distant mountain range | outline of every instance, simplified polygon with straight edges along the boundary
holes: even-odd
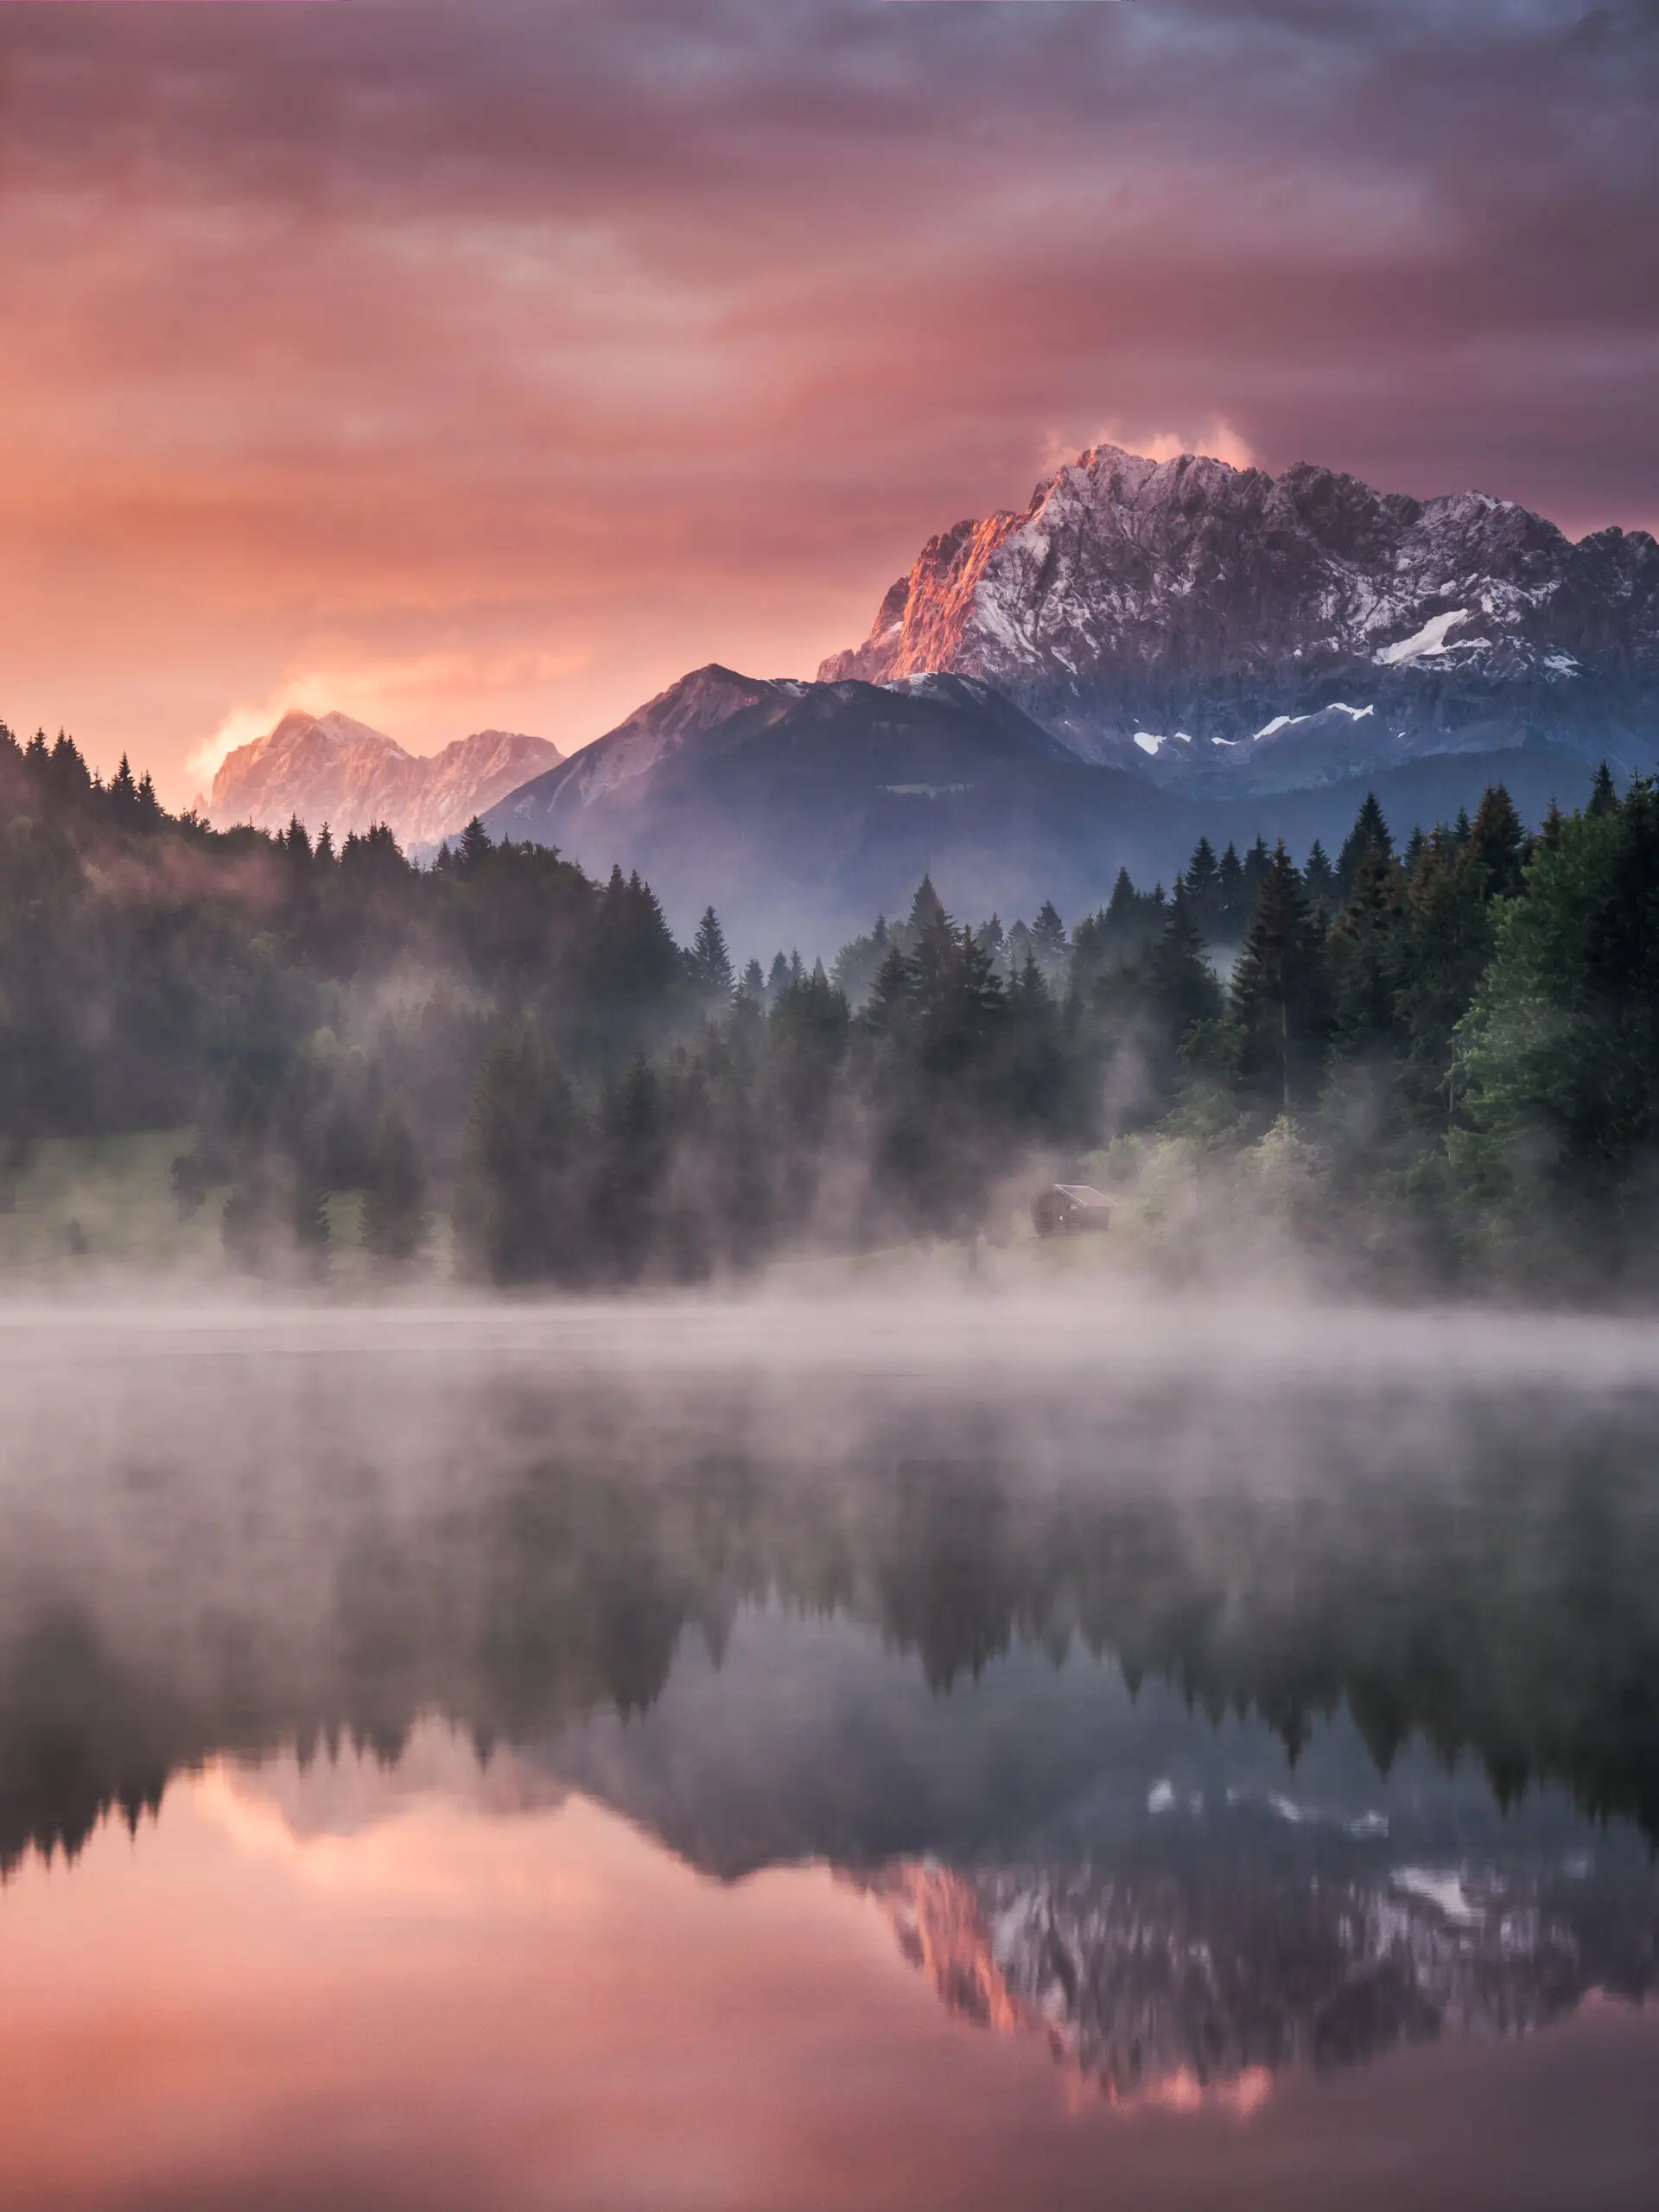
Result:
[[[1144,886],[1173,880],[1202,834],[1217,845],[1283,836],[1300,858],[1316,836],[1334,850],[1372,786],[1395,823],[1450,818],[1491,780],[1505,780],[1522,812],[1538,819],[1554,795],[1570,806],[1586,795],[1592,769],[1578,753],[1535,742],[1512,753],[1433,756],[1284,793],[1168,789],[1124,766],[1088,761],[985,680],[950,675],[817,683],[756,680],[714,665],[683,678],[608,734],[506,797],[483,818],[491,835],[553,844],[592,871],[638,867],[654,887],[683,937],[712,900],[736,950],[766,956],[781,944],[828,956],[881,912],[901,911],[925,871],[953,912],[970,917],[1032,915],[1046,897],[1071,921],[1107,899],[1121,866]]]
[[[558,747],[540,737],[488,729],[456,741],[432,757],[413,756],[389,736],[335,711],[317,717],[298,709],[286,714],[269,734],[231,753],[213,778],[208,814],[219,827],[247,821],[266,829],[283,828],[296,815],[315,835],[327,822],[336,840],[385,822],[405,848],[435,847],[505,794],[562,759]]]
[[[429,849],[480,810],[493,834],[556,844],[591,871],[639,868],[683,935],[712,900],[741,952],[823,951],[905,905],[925,870],[959,913],[1028,915],[1047,897],[1071,920],[1104,899],[1121,866],[1144,885],[1173,878],[1202,833],[1217,845],[1282,836],[1300,859],[1316,836],[1334,849],[1370,788],[1401,835],[1474,805],[1487,782],[1503,781],[1526,818],[1581,803],[1599,759],[1624,775],[1659,769],[1659,545],[1647,533],[1605,530],[1573,544],[1549,521],[1477,492],[1423,502],[1304,464],[1275,476],[1191,455],[1161,464],[1102,445],[1039,484],[1025,511],[963,522],[933,539],[885,597],[866,643],[823,663],[817,682],[757,679],[715,664],[691,672],[569,760],[544,741],[483,733],[425,762],[340,715],[296,716],[227,761],[213,787],[213,817],[358,826],[385,817],[409,847]]]

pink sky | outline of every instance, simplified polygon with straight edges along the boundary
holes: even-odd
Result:
[[[925,7],[794,0],[385,0],[333,8],[4,8],[0,37],[0,713],[16,728],[69,727],[103,766],[130,748],[182,801],[213,738],[251,735],[288,703],[353,712],[422,750],[489,724],[584,743],[687,667],[716,658],[759,674],[800,673],[867,629],[877,596],[935,528],[1026,498],[1040,471],[1092,439],[1333,464],[1420,495],[1477,484],[1583,528],[1659,520],[1658,22],[1650,10],[1534,0],[1164,0],[1163,5]]]

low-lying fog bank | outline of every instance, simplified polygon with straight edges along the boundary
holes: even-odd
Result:
[[[1659,1837],[1659,1758],[1652,1656],[1659,1643],[1659,1389],[1650,1332],[1633,1325],[1236,1303],[918,1295],[373,1309],[206,1306],[10,1311],[0,1339],[0,1855],[82,1835],[106,1805],[149,1805],[181,1764],[355,1737],[395,1757],[422,1714],[442,1714],[486,1742],[531,1743],[588,1713],[640,1714],[659,1700],[691,1635],[717,1656],[754,1607],[840,1619],[897,1652],[939,1696],[1026,1646],[1170,1682],[1206,1713],[1253,1713],[1293,1751],[1324,1716],[1345,1708],[1381,1768],[1415,1737],[1478,1757],[1500,1797],[1550,1777],[1588,1811],[1625,1813]]]
[[[62,1367],[221,1351],[235,1358],[395,1355],[440,1362],[447,1380],[462,1377],[470,1361],[584,1368],[752,1374],[846,1370],[958,1383],[964,1376],[1012,1381],[1033,1370],[1074,1371],[1078,1382],[1172,1373],[1201,1381],[1271,1370],[1335,1386],[1387,1374],[1476,1389],[1512,1379],[1548,1383],[1574,1395],[1623,1385],[1659,1384],[1659,1332],[1643,1318],[1529,1312],[1471,1305],[1370,1305],[1287,1293],[1179,1294],[1084,1275],[1033,1288],[973,1279],[951,1287],[897,1268],[874,1289],[804,1268],[741,1294],[551,1300],[435,1297],[373,1303],[232,1296],[179,1297],[174,1286],[137,1287],[99,1298],[39,1298],[0,1304],[0,1368],[8,1392],[56,1394]]]

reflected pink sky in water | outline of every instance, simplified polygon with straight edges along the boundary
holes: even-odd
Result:
[[[480,1776],[460,1739],[426,1726],[394,1775],[350,1757],[300,1777],[289,1760],[253,1773],[218,1765],[172,1784],[155,1822],[103,1825],[73,1868],[28,1859],[0,1898],[0,2202],[8,2206],[331,2206],[794,2209],[1160,2206],[1640,2206],[1659,2167],[1659,2022],[1596,1998],[1566,2024],[1528,2039],[1419,2048],[1325,2082],[1287,2075],[1268,2094],[1162,2097],[1115,2109],[1052,2063],[1039,2038],[953,2018],[899,1954],[878,1902],[822,1866],[771,1871],[732,1885],[705,1879],[618,1818],[502,1759]]]

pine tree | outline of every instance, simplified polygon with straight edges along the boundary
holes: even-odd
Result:
[[[498,1283],[582,1280],[588,1268],[588,1246],[581,1188],[585,1133],[567,1082],[531,1024],[521,1023],[496,1039],[480,1067],[466,1136],[466,1159],[456,1209],[456,1226],[462,1257],[472,1271]]]
[[[1487,897],[1511,897],[1520,891],[1523,877],[1527,845],[1526,833],[1505,786],[1497,785],[1486,787],[1469,832],[1464,864],[1479,871],[1483,894]]]
[[[1031,930],[1039,966],[1058,967],[1063,964],[1068,950],[1067,933],[1062,918],[1052,902],[1046,899]]]
[[[1221,935],[1224,902],[1221,885],[1219,863],[1207,836],[1201,836],[1185,872],[1185,885],[1193,922],[1206,939]]]
[[[1311,846],[1303,875],[1304,885],[1310,905],[1315,912],[1328,913],[1337,901],[1335,872],[1320,841],[1316,837]]]
[[[763,1001],[766,992],[766,979],[758,958],[752,957],[747,964],[742,978],[742,989],[745,998],[760,1006]]]
[[[932,884],[930,873],[925,874],[915,893],[905,932],[907,940],[912,944],[929,929],[945,918],[945,910]]]
[[[728,1007],[734,993],[734,972],[724,935],[713,905],[706,907],[688,957],[688,970],[698,996],[710,1012]]]
[[[1224,943],[1236,942],[1249,922],[1249,908],[1245,888],[1243,868],[1234,844],[1230,841],[1220,859],[1217,872],[1217,895],[1220,936]]]
[[[664,1103],[657,1072],[642,1056],[631,1064],[619,1081],[607,1087],[600,1110],[596,1173],[590,1199],[591,1239],[600,1266],[609,1279],[623,1282],[636,1281],[649,1264],[652,1252],[656,1200],[666,1163],[667,1135]]]
[[[429,1226],[424,1207],[424,1181],[415,1142],[404,1116],[394,1104],[381,1115],[370,1157],[362,1217],[362,1245],[372,1262],[387,1272],[408,1268],[426,1243]]]
[[[1029,956],[1008,985],[1004,1109],[1019,1135],[1039,1138],[1057,1133],[1065,1086],[1065,1065],[1055,999],[1034,958]]]
[[[109,786],[108,794],[111,815],[123,826],[130,826],[136,823],[139,811],[137,788],[127,754],[123,753],[118,770]]]
[[[1458,1096],[1452,1035],[1468,1007],[1492,946],[1492,924],[1479,868],[1467,866],[1455,833],[1441,827],[1430,835],[1408,886],[1397,1003],[1408,1042],[1404,1071],[1408,1095],[1419,1112],[1446,1127],[1455,1119]]]
[[[1618,800],[1611,773],[1605,759],[1599,766],[1595,772],[1591,797],[1585,810],[1592,819],[1611,816],[1618,812]]]
[[[1205,955],[1205,940],[1198,923],[1186,883],[1178,875],[1166,923],[1151,958],[1150,982],[1153,999],[1172,1050],[1194,1022],[1215,1018],[1221,1011],[1222,996],[1219,984]]]
[[[1368,843],[1360,850],[1353,889],[1330,936],[1333,990],[1334,1033],[1338,1049],[1350,1054],[1369,1051],[1393,1041],[1398,1035],[1395,996],[1403,912],[1399,868],[1376,843]]]
[[[1336,869],[1338,899],[1344,905],[1352,895],[1362,861],[1366,852],[1374,852],[1385,861],[1392,859],[1395,849],[1392,836],[1375,792],[1368,792],[1338,855]]]
[[[495,848],[480,817],[474,815],[467,824],[462,833],[454,858],[457,873],[463,875],[474,874]]]
[[[875,976],[860,1020],[868,1033],[880,1038],[890,1037],[901,1024],[914,995],[914,976],[912,964],[896,942],[891,945]],[[1034,965],[1027,956],[1027,965]]]
[[[1272,861],[1264,836],[1259,835],[1244,856],[1242,868],[1243,887],[1248,912],[1253,914],[1271,869]]]
[[[1310,1099],[1322,1058],[1329,1025],[1329,997],[1324,931],[1309,914],[1300,878],[1281,842],[1269,857],[1256,908],[1235,975],[1233,1000],[1243,1037],[1242,1075],[1246,1086],[1264,1103],[1284,1114]]]

